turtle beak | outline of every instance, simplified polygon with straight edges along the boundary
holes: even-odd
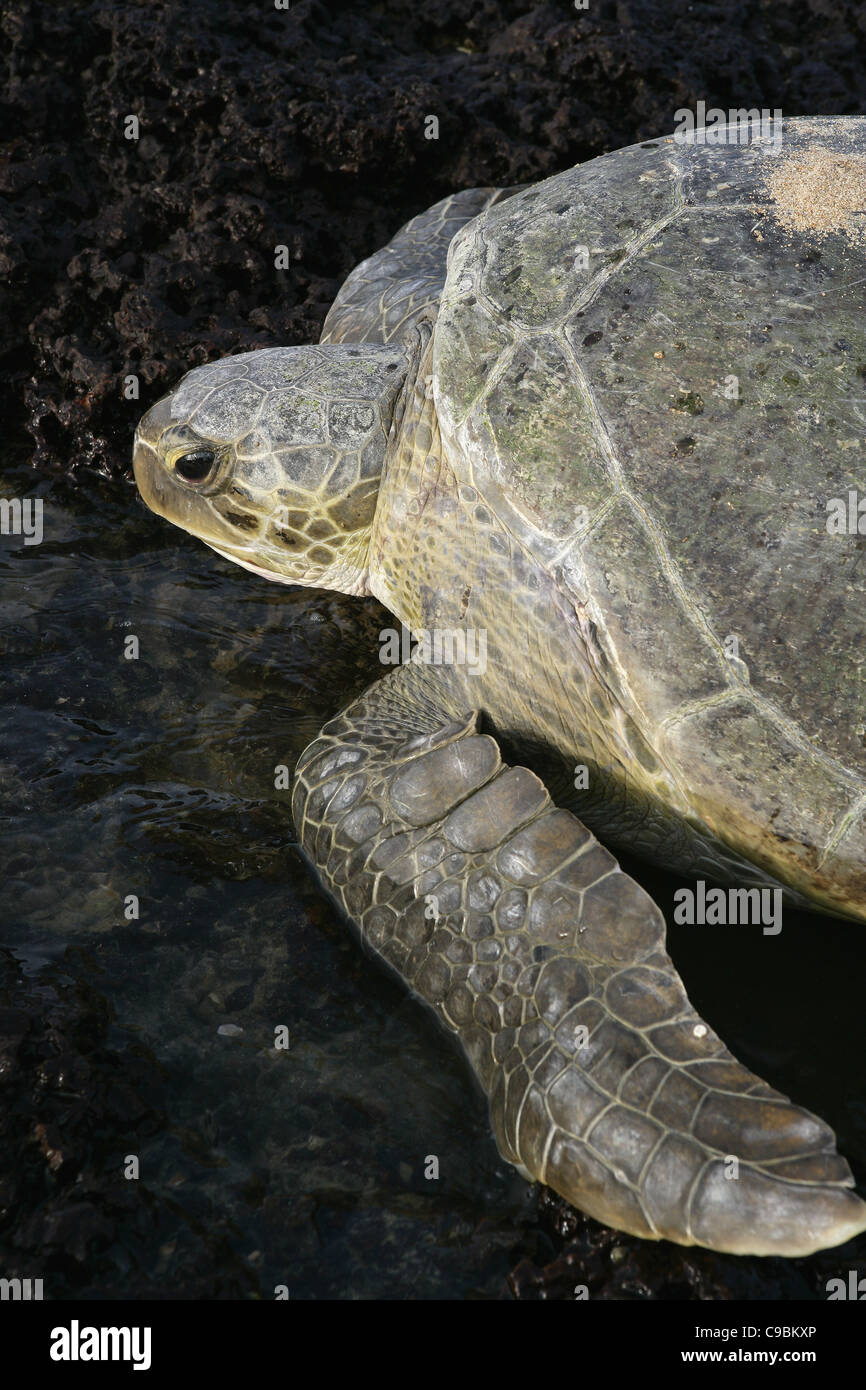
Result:
[[[143,500],[151,510],[167,519],[171,519],[166,510],[166,478],[164,465],[158,451],[158,443],[165,430],[172,422],[170,397],[165,397],[154,405],[142,418],[136,430],[133,451],[133,470],[136,483]]]

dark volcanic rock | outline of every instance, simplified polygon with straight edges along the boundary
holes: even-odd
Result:
[[[91,464],[114,474],[127,469],[132,430],[141,411],[191,366],[239,348],[314,340],[342,277],[411,215],[457,187],[531,181],[608,149],[672,129],[676,108],[696,103],[779,106],[788,114],[862,111],[866,105],[866,14],[858,0],[805,0],[797,6],[596,0],[583,12],[565,3],[533,5],[435,0],[421,6],[401,0],[345,8],[298,0],[281,10],[255,0],[159,0],[138,7],[96,3],[66,7],[11,0],[1,19],[0,182],[4,205],[0,227],[0,373],[6,438],[30,445],[38,465],[57,470]],[[140,399],[124,399],[124,379],[139,377]],[[289,249],[290,269],[273,268],[277,244]],[[425,139],[425,119],[439,119],[439,139]],[[139,119],[138,140],[124,138],[129,116]]]

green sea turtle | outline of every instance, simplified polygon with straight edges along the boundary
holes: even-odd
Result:
[[[866,918],[866,749],[862,732],[863,539],[828,526],[828,502],[866,489],[866,259],[862,237],[866,118],[789,120],[771,138],[661,139],[603,156],[527,189],[463,191],[416,218],[349,276],[327,318],[320,345],[250,351],[194,370],[141,420],[134,469],[145,503],[237,563],[268,579],[377,596],[422,644],[323,729],[297,762],[292,801],[299,840],[320,881],[381,957],[457,1036],[489,1099],[492,1126],[503,1156],[601,1221],[631,1233],[739,1253],[800,1255],[844,1241],[866,1227],[866,1212],[829,1128],[744,1069],[692,1007],[667,952],[662,912],[596,837],[733,891],[725,900],[741,907],[783,887],[791,900],[849,917]],[[816,199],[815,170],[830,171],[829,193]]]

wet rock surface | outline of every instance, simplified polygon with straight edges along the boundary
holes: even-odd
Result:
[[[315,340],[342,278],[411,216],[457,187],[530,182],[606,150],[672,130],[676,108],[696,105],[781,107],[786,115],[866,111],[866,15],[859,0],[778,5],[592,0],[590,6],[390,1],[344,9],[298,0],[286,11],[251,2],[47,5],[11,0],[0,19],[0,404],[8,453],[31,459],[51,490],[95,469],[110,481],[89,483],[93,505],[127,506],[131,434],[139,415],[190,367],[232,351]],[[146,1044],[114,1030],[93,956],[71,948],[60,962],[23,971],[18,958],[0,952],[0,1272],[50,1280],[52,1297],[267,1297],[235,1220],[244,1203],[279,1215],[291,1197],[253,1171],[238,1183],[238,1205],[166,1195],[166,1186],[123,1179],[123,1157],[170,1130],[174,1111],[162,1064]],[[585,1286],[591,1299],[823,1298],[827,1278],[863,1265],[862,1246],[801,1261],[744,1261],[631,1240],[605,1230],[542,1192],[516,1217],[491,1217],[470,1193],[452,1230],[457,1264],[491,1272],[474,1296],[566,1299]],[[250,1007],[258,972],[240,969],[229,979],[189,985],[212,1027]],[[191,826],[182,861],[212,879],[232,852],[215,839],[212,815]],[[295,1248],[314,1270],[326,1240],[315,1192],[297,1207]],[[312,683],[310,727],[350,697],[353,676]],[[390,983],[368,985],[365,964],[348,943],[346,972],[354,989],[374,991],[384,1020],[399,1006]],[[381,1260],[382,1230],[360,1203],[358,1249]],[[204,1124],[183,1141],[205,1169],[219,1140]],[[270,826],[277,860],[278,824],[266,818],[248,832],[257,847]],[[406,1231],[422,1207],[421,1187],[405,1201]],[[847,1151],[861,1180],[864,1154],[849,1134]],[[438,1291],[473,1297],[470,1278]],[[289,269],[274,269],[274,247],[288,247]],[[124,564],[107,531],[99,553]],[[390,1181],[389,1154],[375,1167],[375,1182]],[[176,821],[165,827],[167,854],[176,853]],[[308,889],[307,912],[329,918]],[[33,651],[50,649],[50,639],[33,631]],[[352,1287],[349,1257],[343,1280],[324,1294]],[[430,116],[439,121],[439,139],[424,138]],[[138,139],[125,139],[129,116],[138,118]],[[129,376],[138,377],[138,399],[124,395]],[[24,775],[13,797],[31,794]],[[357,1161],[347,1137],[345,1167]],[[384,1123],[369,1099],[371,1125]],[[46,668],[44,691],[59,678]]]

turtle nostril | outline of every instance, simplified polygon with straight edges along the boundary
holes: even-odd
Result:
[[[208,478],[215,462],[215,455],[213,450],[203,448],[191,451],[180,456],[174,463],[174,471],[187,482],[200,483]]]

